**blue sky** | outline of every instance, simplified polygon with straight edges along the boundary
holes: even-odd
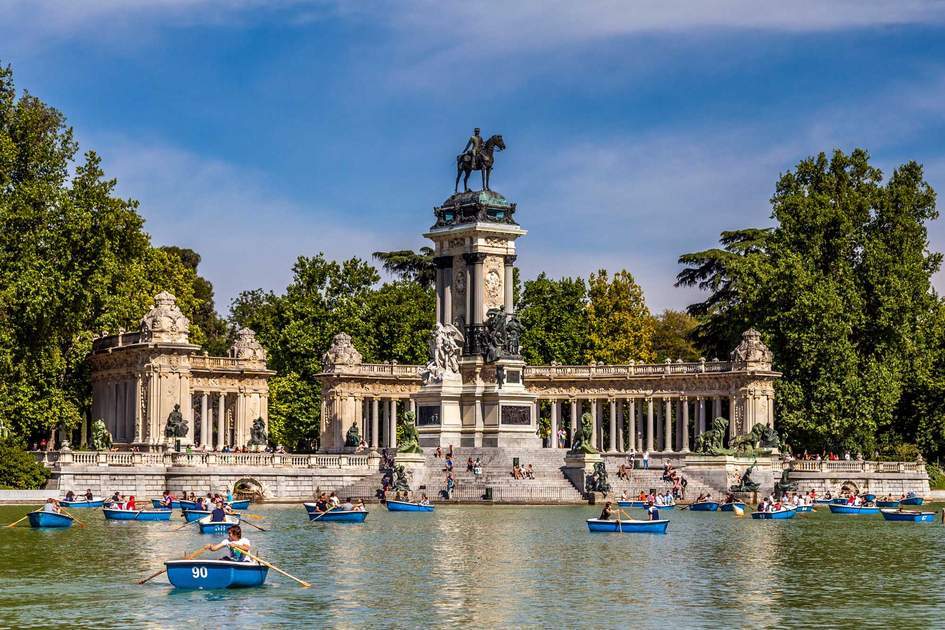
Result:
[[[0,2],[0,62],[13,64],[17,83],[65,112],[83,147],[98,150],[123,195],[138,198],[155,243],[192,247],[203,255],[202,272],[215,284],[220,312],[240,290],[258,287],[282,291],[298,254],[369,258],[371,251],[421,246],[435,206],[452,193],[454,159],[474,126],[503,135],[509,148],[498,157],[492,186],[519,204],[518,219],[530,233],[519,242],[519,263],[527,279],[544,270],[555,277],[626,268],[641,282],[651,309],[680,308],[698,298],[697,291],[673,288],[679,254],[714,246],[721,230],[770,224],[768,201],[778,175],[814,152],[865,147],[886,173],[906,159],[920,160],[933,187],[945,194],[945,2],[556,2],[370,2],[206,0]],[[945,250],[945,230],[940,219],[929,228],[932,249]]]

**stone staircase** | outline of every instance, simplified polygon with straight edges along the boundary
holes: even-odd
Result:
[[[657,492],[672,491],[672,482],[662,481],[662,464],[657,468],[652,467],[647,470],[636,468],[630,471],[629,480],[623,480],[618,478],[619,465],[626,460],[609,457],[605,459],[609,482],[611,486],[611,495],[619,497],[625,491],[632,496],[637,496],[641,490],[647,492],[651,489]],[[688,500],[693,500],[703,493],[710,493],[717,498],[722,490],[708,485],[700,478],[686,474],[686,468],[682,467],[677,469],[688,482],[683,499]]]

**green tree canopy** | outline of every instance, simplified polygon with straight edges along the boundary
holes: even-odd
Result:
[[[542,273],[534,280],[525,281],[517,313],[524,329],[521,341],[523,356],[528,364],[547,364],[554,361],[564,364],[579,364],[584,362],[584,354],[588,345],[587,289],[583,279],[564,278],[560,280],[552,280]]]
[[[795,447],[862,450],[867,453],[903,440],[916,441],[919,423],[914,400],[934,407],[934,397],[926,396],[941,345],[941,304],[931,288],[931,275],[940,268],[941,255],[929,252],[926,223],[937,217],[934,192],[924,180],[921,166],[911,161],[897,168],[886,185],[865,151],[858,149],[847,155],[837,150],[830,159],[824,154],[801,161],[794,170],[781,176],[771,201],[776,227],[722,233],[722,248],[683,255],[679,261],[688,267],[679,274],[677,284],[698,286],[710,292],[706,300],[690,307],[690,313],[702,319],[696,335],[708,350],[721,354],[734,346],[740,333],[751,325],[760,330],[775,356],[775,367],[785,375],[777,385],[779,427]]]
[[[652,347],[653,319],[645,303],[642,290],[629,272],[625,270],[615,273],[611,281],[605,269],[589,277],[588,334],[588,348],[584,354],[588,361],[601,361],[608,364],[618,364],[633,361],[652,361],[655,357]]]
[[[411,250],[401,250],[386,252],[379,251],[373,253],[373,257],[382,263],[384,270],[396,275],[405,280],[414,282],[425,288],[433,287],[436,281],[436,268],[434,260],[434,251],[431,247],[423,246],[416,253]]]
[[[657,361],[662,361],[668,358],[672,360],[694,361],[699,359],[701,355],[693,341],[693,336],[699,321],[689,313],[667,309],[654,318],[653,339],[653,349]]]
[[[135,201],[114,196],[115,180],[106,178],[97,155],[90,151],[77,163],[78,146],[62,114],[26,92],[18,99],[10,68],[0,68],[0,414],[14,434],[32,441],[56,426],[75,427],[90,405],[90,384],[85,361],[94,334],[104,331],[115,332],[121,327],[133,330],[155,294],[164,289],[175,294],[184,313],[192,319],[201,302],[194,294],[194,273],[176,258],[151,246]],[[194,337],[199,343],[204,333],[195,325]]]

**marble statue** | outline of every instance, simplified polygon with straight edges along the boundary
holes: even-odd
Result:
[[[444,375],[459,374],[459,359],[461,355],[464,341],[464,337],[457,327],[450,324],[437,323],[429,338],[428,342],[431,358],[430,362],[420,370],[420,375],[425,385],[442,382]]]

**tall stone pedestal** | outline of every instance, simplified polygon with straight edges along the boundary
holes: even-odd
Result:
[[[416,424],[420,439],[421,446],[428,447],[458,445],[462,444],[462,419],[460,402],[463,391],[463,383],[460,375],[447,373],[441,382],[424,385],[419,392],[412,396],[416,409]]]
[[[603,460],[602,456],[597,453],[590,454],[578,453],[568,453],[565,458],[564,474],[572,484],[582,492],[584,491],[586,477],[594,472],[595,465]]]

